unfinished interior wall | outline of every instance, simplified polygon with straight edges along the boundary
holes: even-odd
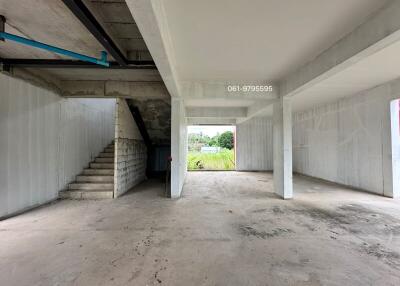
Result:
[[[168,98],[143,98],[131,99],[127,100],[128,105],[132,105],[138,107],[146,128],[151,140],[154,145],[170,145],[171,135],[171,99],[168,95]]]
[[[399,180],[400,178],[393,177],[392,164],[391,139],[390,104],[391,100],[400,97],[400,79],[353,96],[344,98],[332,103],[317,107],[307,111],[296,113],[293,118],[293,160],[294,172],[300,173],[391,197],[397,197],[399,190],[393,188],[393,180]]]
[[[272,133],[273,129],[272,118],[268,117],[256,117],[237,125],[236,130],[236,140],[235,144],[236,152],[236,170],[241,171],[272,171],[273,167],[273,138]]]
[[[120,196],[139,183],[143,181],[146,177],[147,148],[131,113],[128,105],[125,99],[117,99],[116,110],[115,146],[114,197]]]
[[[52,92],[15,78],[0,73],[0,218],[52,200],[58,197],[58,192],[66,187],[67,183],[71,182],[94,157],[103,148],[113,140],[115,100],[110,99],[102,100],[95,100],[65,99]]]
[[[89,162],[93,161],[114,138],[115,128],[115,99],[65,99],[61,105],[60,114],[62,125],[60,129],[60,189],[75,180],[75,176],[82,172],[83,168],[87,167]]]

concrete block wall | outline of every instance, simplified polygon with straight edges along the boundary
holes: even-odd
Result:
[[[400,190],[393,189],[393,181],[400,180],[397,174],[393,174],[392,165],[390,104],[392,100],[400,97],[400,80],[395,80],[362,93],[341,99],[335,102],[316,107],[306,111],[295,113],[293,117],[293,171],[299,173],[346,185],[389,197],[397,197]]]
[[[146,179],[147,148],[146,147],[142,140],[131,139],[121,138],[117,138],[117,152],[116,181],[116,186],[115,198],[121,195],[133,187],[141,182]]]
[[[115,198],[120,196],[142,181],[146,179],[147,150],[138,128],[130,111],[125,99],[117,99],[116,110],[115,147],[114,194]]]
[[[272,171],[273,167],[273,129],[272,118],[268,117],[256,117],[237,125],[236,130],[236,171]]]
[[[115,99],[66,99],[49,90],[33,85],[25,81],[8,76],[0,73],[0,217],[4,217],[12,214],[47,202],[56,199],[60,190],[64,189],[101,150],[114,139],[114,125]]]

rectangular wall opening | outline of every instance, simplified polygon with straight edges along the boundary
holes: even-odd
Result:
[[[236,129],[235,126],[223,125],[200,125],[196,126],[188,126],[188,144],[187,165],[188,171],[232,171],[236,170],[235,157],[235,133]]]

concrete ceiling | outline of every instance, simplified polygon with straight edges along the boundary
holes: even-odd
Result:
[[[0,0],[0,14],[5,16],[7,20],[6,28],[6,32],[14,33],[24,37],[95,57],[100,57],[100,52],[105,50],[73,14],[69,10],[62,1],[48,0],[37,0],[33,6],[31,0],[22,0],[14,1]],[[124,0],[103,1],[93,0],[85,0],[85,4],[125,54],[133,59],[137,59],[139,52],[147,59],[151,58],[143,39]],[[44,59],[59,58],[63,57],[52,53],[24,46],[8,41],[1,43],[0,56],[6,58],[40,58]]]
[[[353,35],[357,28],[373,19],[379,19],[376,23],[385,20],[375,16],[384,14],[394,2],[383,0],[304,0],[300,3],[296,0],[223,0],[217,1],[205,0],[201,1],[187,0],[126,0],[129,8],[158,67],[162,77],[171,95],[177,97],[183,97],[186,107],[191,113],[187,116],[193,124],[201,124],[217,122],[224,116],[231,118],[237,115],[237,124],[252,117],[270,115],[272,111],[271,105],[278,94],[282,82],[294,78],[293,82],[297,85],[297,72],[300,68],[316,62],[324,51],[330,51],[348,35]],[[399,75],[394,65],[392,72],[382,70],[383,74],[364,75],[368,78],[363,82],[357,82],[357,76],[350,79],[347,90],[333,89],[328,96],[321,87],[313,93],[297,93],[293,103],[294,111],[340,97],[345,93],[351,94],[363,88],[365,89]],[[274,85],[274,92],[270,94],[231,92],[226,88],[230,85]],[[339,63],[340,58],[335,55],[329,59],[327,64]],[[337,86],[345,84],[340,80],[346,80],[346,73],[335,83]],[[348,56],[354,51],[345,48],[339,51]],[[248,114],[243,118],[244,113]]]
[[[99,57],[101,51],[104,50],[94,37],[93,37],[73,14],[69,11],[62,1],[46,0],[36,0],[33,6],[32,0],[20,0],[16,1],[0,0],[0,14],[6,16],[6,32],[14,33],[24,37],[74,51],[80,53],[95,57]],[[47,59],[62,58],[62,56],[8,41],[0,42],[0,57],[9,58],[27,58],[34,59],[38,58]]]
[[[0,15],[4,15],[7,21],[5,28],[7,32],[76,52],[98,58],[101,52],[105,50],[94,37],[67,7],[61,0],[37,0],[33,2],[29,0],[20,0],[14,1],[0,0]],[[128,59],[129,60],[152,60],[151,56],[132,16],[124,0],[84,0],[85,4]],[[34,68],[38,72],[43,71],[47,74],[61,80],[105,80],[144,81],[162,81],[157,70],[120,70],[76,69],[44,69]],[[45,59],[71,59],[64,56],[23,45],[10,41],[0,42],[0,58]],[[110,54],[108,59],[113,60]]]
[[[341,98],[355,94],[400,77],[400,41],[393,44],[370,56],[365,58],[327,79],[301,92],[294,95],[292,101],[293,111],[301,111],[311,107],[334,101]]]
[[[278,82],[332,46],[379,10],[389,1],[383,0],[303,0],[300,5],[298,0],[222,0],[216,1],[203,0],[84,0],[94,15],[129,59],[154,59],[163,77],[155,70],[33,69],[51,75],[60,80],[74,80],[91,81],[100,80],[147,81],[151,82],[164,80],[170,93],[176,96],[183,96],[187,107],[241,108],[245,108],[258,115],[270,115],[272,110],[270,104],[277,92],[272,95],[264,94],[258,98],[247,94],[240,95],[227,92],[226,84],[266,84]],[[7,18],[6,31],[88,55],[98,57],[103,48],[89,32],[61,1],[49,0],[37,0],[33,6],[31,0],[20,0],[16,1],[0,0],[0,13]],[[400,51],[400,43],[395,43],[365,58],[307,89],[296,94],[293,98],[293,109],[297,111],[337,99],[369,88],[400,76],[400,62],[397,58]],[[61,56],[9,42],[0,42],[0,58],[24,58],[57,59]],[[258,112],[261,105],[267,108]]]
[[[365,58],[364,58],[330,77],[292,96],[292,104],[293,112],[299,112],[331,102],[333,102],[339,99],[356,94],[400,77],[400,41],[398,41]],[[271,105],[258,115],[260,116],[272,116],[273,110]]]
[[[86,0],[85,2],[87,6],[96,17],[98,21],[102,23],[104,28],[107,32],[116,42],[120,46],[121,50],[125,51],[125,55],[131,60],[140,59],[151,59],[151,56],[148,50],[141,34],[126,4],[125,0],[101,0],[103,1],[95,0]]]
[[[204,0],[200,1],[192,0],[168,0],[163,2],[175,58],[177,75],[180,80],[227,80],[272,81],[280,79],[315,57],[363,22],[369,15],[383,6],[388,1],[382,0],[304,0],[300,2],[296,0],[235,0]]]

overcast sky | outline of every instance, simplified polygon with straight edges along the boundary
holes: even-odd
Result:
[[[215,136],[218,132],[220,134],[226,131],[231,131],[233,132],[235,127],[233,126],[188,126],[188,133],[198,133],[196,134],[202,133],[211,137]]]

